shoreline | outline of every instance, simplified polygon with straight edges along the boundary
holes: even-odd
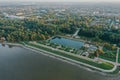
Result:
[[[115,76],[113,74],[111,75],[111,74],[109,74],[112,71],[113,73],[114,71],[112,71],[112,69],[111,70],[105,70],[105,72],[104,71],[101,71],[94,68],[94,66],[90,67],[91,65],[90,66],[87,66],[87,64],[86,65],[84,65],[86,63],[78,62],[78,61],[58,55],[57,55],[53,53],[52,54],[49,52],[46,51],[46,52],[41,51],[42,50],[31,46],[24,46],[24,45],[18,43],[2,43],[6,45],[13,45],[13,46],[18,46],[18,47],[21,47],[25,49],[30,50],[36,53],[41,54],[45,56],[47,56],[70,64],[78,67],[87,70],[87,71],[94,72],[94,73],[98,73],[105,76],[107,75],[107,76]],[[117,75],[118,73],[116,74],[115,75]],[[31,48],[30,47],[31,47]],[[93,68],[92,67],[93,67]],[[114,68],[114,67],[113,67]],[[101,69],[101,68],[100,68]]]

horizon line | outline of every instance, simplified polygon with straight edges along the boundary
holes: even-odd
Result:
[[[96,2],[107,3],[115,3],[120,2],[120,1],[0,1],[1,2],[87,2],[94,3],[92,2],[98,3]]]

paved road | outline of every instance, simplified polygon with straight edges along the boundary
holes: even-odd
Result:
[[[116,61],[116,65],[120,66],[120,63],[118,62],[120,57],[119,56],[119,52],[120,48],[117,49]]]
[[[113,21],[115,20],[113,20],[110,25],[109,27],[110,31],[115,22]]]
[[[80,28],[78,28],[76,32],[73,34],[72,38],[77,36],[79,31],[80,31]]]
[[[77,61],[72,59],[61,56],[57,55],[47,51],[37,48],[27,45],[25,46],[32,49],[36,49],[32,51],[34,51],[38,50],[46,53],[54,55],[67,60],[71,61],[75,63],[84,65],[97,70],[104,72],[112,72],[116,70],[117,66],[114,66],[114,68],[110,70],[107,70],[96,67],[88,64]],[[41,44],[35,43],[33,44],[41,46]],[[42,46],[43,46],[43,45],[42,44]],[[45,47],[45,46],[44,45],[44,47]],[[49,48],[50,48],[50,47],[49,46]],[[78,57],[78,56],[77,55],[77,57]]]
[[[119,50],[120,48],[117,48],[116,61],[117,62],[114,62],[107,60],[99,58],[99,60],[100,60],[114,64],[115,68],[114,66],[113,71],[117,69],[117,66],[120,66],[120,63],[118,62],[119,56]]]
[[[67,60],[68,61],[72,61],[73,63],[80,64],[90,67],[103,72],[112,72],[116,70],[117,66],[115,65],[113,69],[109,70],[105,70],[91,65],[77,61],[72,59],[61,56],[57,55],[47,51],[34,47],[24,44],[26,45],[24,46],[20,44],[12,43],[4,43],[6,44],[13,45],[22,46],[22,47],[33,51],[39,53],[46,55],[46,54],[43,53],[47,53],[56,57]],[[102,61],[111,63],[116,64],[110,61],[101,59]],[[41,44],[35,43],[34,44],[41,46]],[[82,58],[84,57],[79,57]],[[84,58],[86,59],[85,56]],[[93,58],[92,60],[94,61]],[[69,52],[68,54],[70,54]],[[49,48],[50,48],[50,47],[49,46]],[[91,59],[90,58],[90,60],[91,60]]]
[[[116,62],[115,62],[108,60],[100,58],[97,58],[100,60],[111,63],[116,65],[120,64],[118,62],[119,50],[119,48],[117,48],[116,58]]]
[[[34,42],[30,42],[33,44],[44,47],[49,48],[49,49],[57,51],[68,54],[69,55],[75,56],[76,57],[85,59],[91,61],[95,62],[95,60],[85,57],[81,56],[79,56],[75,54],[61,50],[50,47],[45,45]]]
[[[120,63],[118,63],[119,53],[119,48],[117,48],[116,60],[116,65]]]

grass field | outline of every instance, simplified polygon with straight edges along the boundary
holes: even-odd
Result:
[[[119,54],[118,61],[120,64],[120,50],[119,48]]]

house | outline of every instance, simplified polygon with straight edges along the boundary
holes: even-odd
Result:
[[[83,52],[83,54],[81,55],[88,57],[89,55],[89,53],[87,52]]]
[[[86,48],[89,48],[91,46],[88,44],[84,44],[85,49]]]
[[[60,44],[59,46],[55,47],[58,49],[62,48]]]
[[[89,45],[91,46],[87,49],[90,51],[96,51],[98,48],[96,46],[92,45]]]
[[[1,39],[1,43],[2,42],[6,41],[5,37],[1,37],[0,41]]]

